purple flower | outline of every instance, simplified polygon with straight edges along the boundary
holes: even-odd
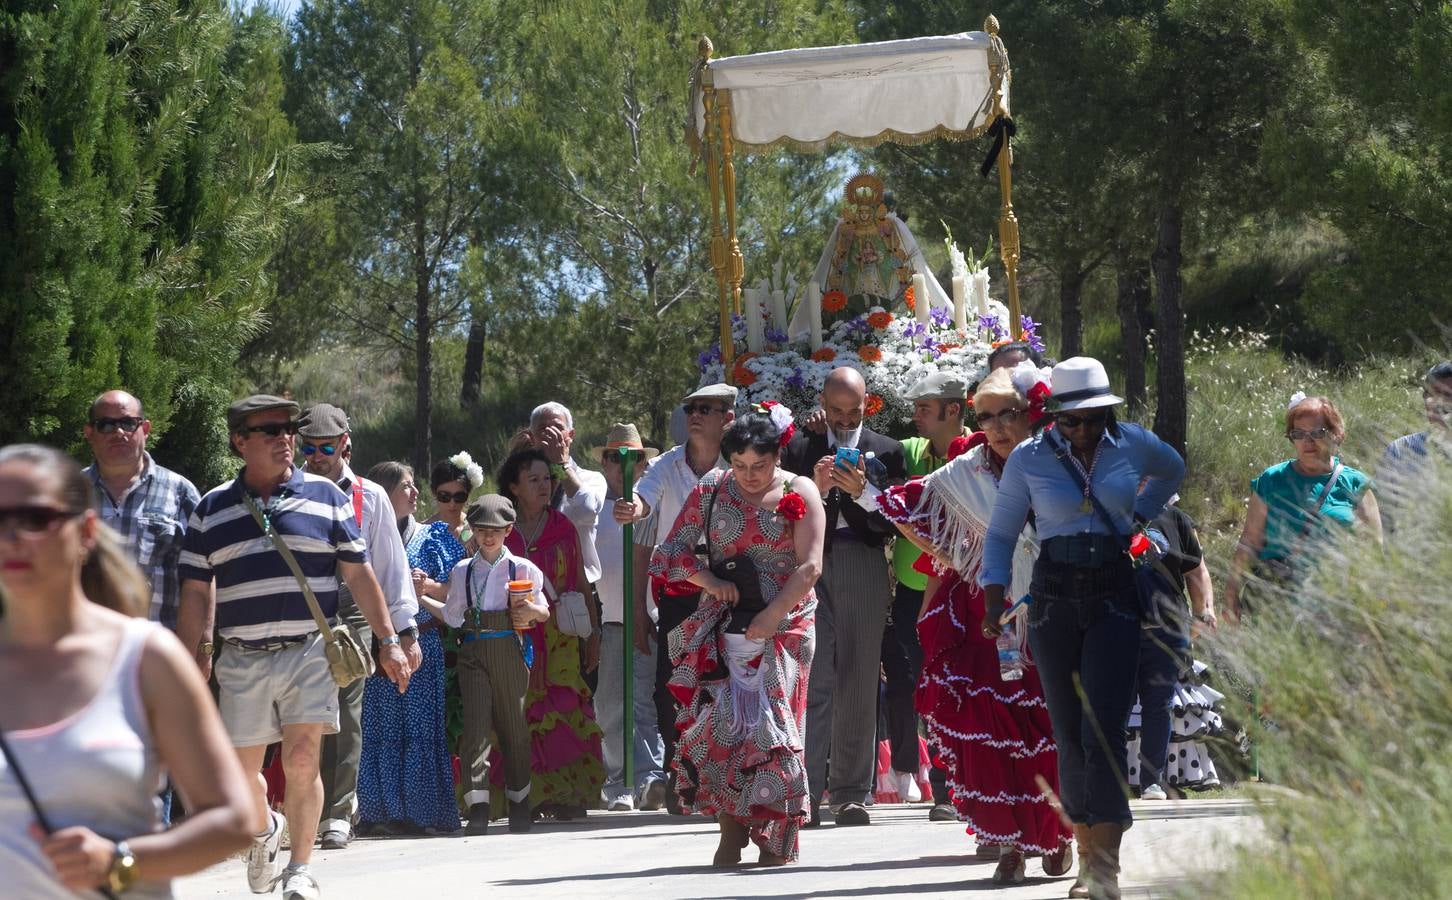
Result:
[[[1035,334],[1030,334],[1028,342],[1031,347],[1037,352],[1041,353],[1045,352],[1046,347],[1042,340]]]
[[[978,317],[978,326],[980,330],[994,331],[999,328],[997,315],[985,314]]]
[[[1020,318],[1021,326],[1023,330],[1031,334],[1035,334],[1039,323],[1037,323],[1030,317],[1026,315],[1021,315]]]
[[[930,317],[933,323],[941,327],[946,327],[950,324],[951,318],[948,310],[940,307],[935,307],[930,310]]]
[[[773,328],[767,328],[764,333],[766,340],[773,343],[786,343],[788,340],[788,336],[785,331],[780,330]]]
[[[910,339],[914,338],[926,332],[926,325],[914,321],[903,327],[903,336]]]
[[[713,364],[721,361],[720,348],[719,343],[713,345],[707,350],[698,355],[698,367],[703,373]]]
[[[859,315],[850,320],[849,327],[851,331],[867,332],[871,330],[871,327],[864,316]]]
[[[801,389],[805,387],[805,383],[801,367],[794,367],[793,374],[786,381],[787,385],[795,389]]]

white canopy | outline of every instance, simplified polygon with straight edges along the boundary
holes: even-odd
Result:
[[[730,91],[733,136],[737,149],[748,154],[791,144],[799,149],[818,150],[833,142],[872,146],[883,142],[914,143],[941,137],[975,138],[992,123],[994,78],[990,63],[1002,74],[1003,110],[1008,111],[1008,60],[1001,42],[983,31],[951,35],[821,48],[796,49],[722,58],[709,62],[709,79],[717,91]],[[705,121],[701,90],[697,84],[692,97],[694,129],[703,138]]]

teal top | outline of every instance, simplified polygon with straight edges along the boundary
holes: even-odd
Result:
[[[1260,559],[1287,559],[1294,556],[1305,532],[1308,541],[1314,542],[1329,535],[1333,526],[1349,529],[1354,525],[1356,509],[1366,491],[1372,486],[1371,479],[1359,470],[1343,465],[1319,518],[1313,518],[1330,481],[1330,473],[1316,476],[1306,476],[1299,473],[1290,459],[1268,468],[1250,482],[1253,491],[1268,507],[1264,546],[1260,554]]]

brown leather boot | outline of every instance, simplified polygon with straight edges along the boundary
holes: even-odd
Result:
[[[1092,835],[1088,825],[1075,823],[1072,827],[1079,860],[1079,873],[1067,896],[1071,898],[1090,898],[1089,886],[1090,874],[1090,861],[1093,854]]]
[[[720,841],[712,863],[713,867],[730,867],[741,863],[742,852],[749,842],[749,833],[745,826],[734,817],[720,813],[718,820],[720,827]]]
[[[1121,895],[1118,883],[1120,868],[1120,848],[1124,827],[1117,823],[1100,823],[1089,828],[1093,855],[1090,870],[1091,877],[1089,897],[1093,900],[1120,900]]]

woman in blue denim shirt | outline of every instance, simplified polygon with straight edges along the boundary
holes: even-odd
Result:
[[[1017,446],[1005,465],[988,533],[980,582],[987,597],[984,636],[998,635],[1016,539],[1032,510],[1042,547],[1030,586],[1028,641],[1043,687],[1058,750],[1063,810],[1073,823],[1080,859],[1080,876],[1068,896],[1118,898],[1119,848],[1122,832],[1132,822],[1125,785],[1126,723],[1134,698],[1140,635],[1139,604],[1125,537],[1140,523],[1155,519],[1176,491],[1184,475],[1184,462],[1174,449],[1140,426],[1115,421],[1110,408],[1124,401],[1111,393],[1104,367],[1096,360],[1077,356],[1056,365],[1052,375],[1055,427]],[[1097,514],[1090,491],[1114,521]]]

